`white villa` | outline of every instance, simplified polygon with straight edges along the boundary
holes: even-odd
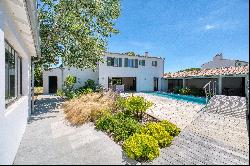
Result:
[[[131,56],[127,54],[115,53],[105,53],[103,57],[105,62],[99,62],[99,63],[95,71],[88,69],[83,69],[69,68],[65,67],[64,69],[58,68],[51,69],[43,72],[43,84],[44,94],[55,93],[58,89],[62,89],[62,85],[67,75],[71,74],[77,78],[77,83],[76,87],[83,86],[85,82],[89,79],[94,80],[97,84],[101,84],[106,89],[112,88],[112,85],[116,85],[117,90],[126,91],[157,91],[162,89],[162,79],[164,72],[164,59],[159,57],[153,57],[148,55],[147,51],[144,56],[137,55]]]
[[[36,5],[36,0],[0,0],[0,68],[2,69],[0,73],[0,131],[0,164],[12,164],[20,143],[25,130],[28,118],[31,112],[31,63],[31,57],[35,57],[39,56],[40,45],[39,44],[39,32]]]
[[[235,67],[244,66],[248,65],[248,62],[239,60],[236,60],[224,59],[222,53],[218,54],[216,54],[213,58],[213,60],[203,64],[201,67],[203,69],[211,69],[215,68],[228,67]]]

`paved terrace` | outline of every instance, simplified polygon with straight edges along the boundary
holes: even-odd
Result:
[[[50,165],[59,164],[95,164],[111,164],[113,165],[137,164],[137,162],[127,158],[119,145],[112,141],[107,135],[102,132],[94,130],[94,124],[90,123],[77,128],[69,126],[64,120],[63,110],[58,109],[62,102],[59,98],[52,96],[40,96],[35,107],[35,113],[30,119],[20,146],[14,162],[14,164],[22,165],[29,164]]]
[[[142,164],[249,164],[249,141],[246,117],[246,98],[237,97],[215,96],[206,108],[199,110],[202,106],[184,102],[177,102],[171,99],[167,99],[147,94],[137,94],[142,95],[156,104],[148,111],[161,119],[167,119],[175,123],[182,128],[182,132],[175,139],[170,147],[161,149],[160,157],[151,162]],[[36,109],[36,114],[32,116],[27,127],[25,134],[15,159],[14,164],[141,164],[132,160],[128,159],[120,147],[111,140],[108,136],[101,132],[94,130],[94,126],[90,123],[78,128],[70,127],[65,123],[62,110],[56,108],[62,101],[55,97],[51,96],[39,96],[42,98],[37,102]]]

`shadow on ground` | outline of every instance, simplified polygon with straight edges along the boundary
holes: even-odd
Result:
[[[54,114],[59,112],[58,107],[66,100],[59,97],[53,98],[45,97],[43,98],[37,99],[34,106],[34,112],[30,117],[28,124],[32,123],[32,122],[49,118],[53,118],[57,116],[52,114]]]

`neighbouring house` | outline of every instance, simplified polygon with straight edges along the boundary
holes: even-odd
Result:
[[[162,79],[164,72],[164,59],[159,57],[153,57],[148,55],[147,51],[144,56],[137,55],[133,55],[118,53],[105,53],[103,57],[104,61],[98,63],[96,70],[88,69],[80,69],[64,67],[65,68],[54,68],[43,72],[43,86],[44,94],[53,93],[60,89],[62,89],[65,78],[70,74],[76,76],[77,80],[76,88],[84,85],[85,81],[89,79],[93,80],[98,84],[102,85],[106,89],[112,88],[116,90],[125,91],[156,91],[161,90],[161,85]]]
[[[217,93],[215,93],[220,95],[237,96],[248,96],[248,92],[249,72],[249,67],[248,65],[246,66],[230,67],[226,67],[209,69],[205,69],[190,71],[185,71],[172,73],[168,73],[164,74],[165,83],[166,87],[164,90],[169,92],[173,92],[175,87],[176,88],[180,88],[187,87],[199,90],[200,92],[204,92],[204,91],[203,87],[210,81],[214,82],[215,81],[216,81],[216,85]]]
[[[248,65],[248,62],[239,60],[236,60],[224,59],[222,53],[218,54],[217,54],[214,56],[212,61],[205,63],[200,67],[203,69],[211,69],[215,68],[228,67],[233,67],[244,66]]]
[[[35,0],[0,0],[0,69],[1,67],[0,76],[0,135],[0,164],[12,164],[20,143],[25,130],[28,118],[31,111],[31,68],[31,57],[39,57],[40,52],[39,35],[37,11],[37,5]]]

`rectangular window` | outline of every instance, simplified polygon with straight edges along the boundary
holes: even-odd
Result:
[[[120,67],[122,67],[122,58],[119,58],[107,57],[107,66]]]
[[[125,58],[125,67],[138,68],[138,59],[131,59]]]
[[[152,61],[152,66],[157,66],[157,61]]]
[[[145,66],[145,60],[139,60],[139,65],[144,66]]]
[[[19,57],[17,52],[5,41],[5,102],[7,106],[20,96],[22,95],[22,59]]]

